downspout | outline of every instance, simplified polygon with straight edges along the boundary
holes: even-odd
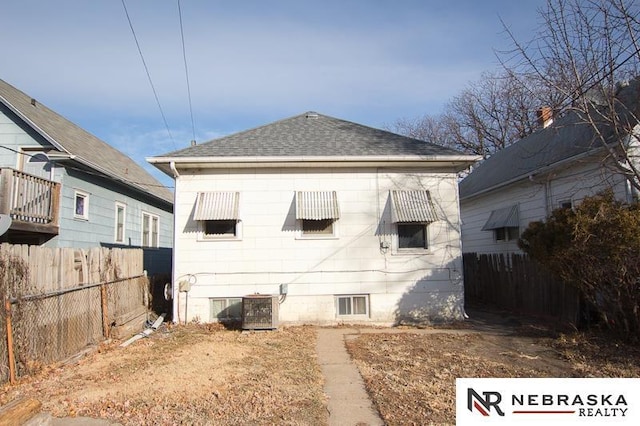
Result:
[[[177,181],[180,176],[174,161],[170,161],[169,165],[174,177],[174,187],[173,232],[173,242],[172,265],[172,272],[173,278],[172,293],[172,322],[175,324],[179,322],[178,313],[179,295],[180,297],[179,287],[175,278],[176,276],[176,263],[177,225],[176,207],[177,203]]]

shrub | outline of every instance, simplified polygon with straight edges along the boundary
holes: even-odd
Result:
[[[564,281],[577,287],[602,318],[604,324],[628,338],[637,339],[640,335],[640,208],[638,203],[628,204],[616,201],[611,190],[596,196],[586,198],[575,210],[565,209],[555,210],[546,222],[532,222],[522,235],[518,245],[523,251],[561,277]]]

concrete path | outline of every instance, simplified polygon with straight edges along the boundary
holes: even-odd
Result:
[[[358,330],[337,328],[318,328],[317,350],[318,360],[325,380],[324,391],[329,398],[328,405],[330,426],[373,426],[384,425],[367,394],[362,379],[356,366],[351,359],[345,347],[345,334],[356,334]]]

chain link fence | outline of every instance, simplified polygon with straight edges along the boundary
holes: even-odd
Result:
[[[77,261],[67,263],[74,266],[70,274],[58,273],[62,277],[74,277],[76,281],[94,278],[94,283],[73,282],[65,285],[42,285],[34,281],[35,268],[30,268],[31,259],[0,249],[0,296],[2,303],[0,310],[0,332],[3,337],[0,343],[0,383],[13,380],[17,377],[37,372],[42,366],[65,359],[80,352],[89,345],[94,345],[110,337],[114,328],[146,313],[149,305],[148,280],[142,270],[142,251],[134,249],[98,249],[81,254],[83,265],[92,265],[91,270],[78,272]],[[65,258],[58,253],[53,253],[52,259]],[[76,250],[73,254],[74,261],[79,257]],[[138,274],[128,275],[136,269],[140,269]],[[60,287],[54,291],[49,287]],[[123,271],[128,273],[122,278]]]

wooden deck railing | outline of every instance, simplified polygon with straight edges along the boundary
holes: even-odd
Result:
[[[50,227],[58,227],[59,223],[60,184],[56,182],[45,179],[16,170],[3,167],[0,171],[0,213],[10,215],[14,223],[24,229],[32,224],[34,228],[40,228],[44,230]]]

